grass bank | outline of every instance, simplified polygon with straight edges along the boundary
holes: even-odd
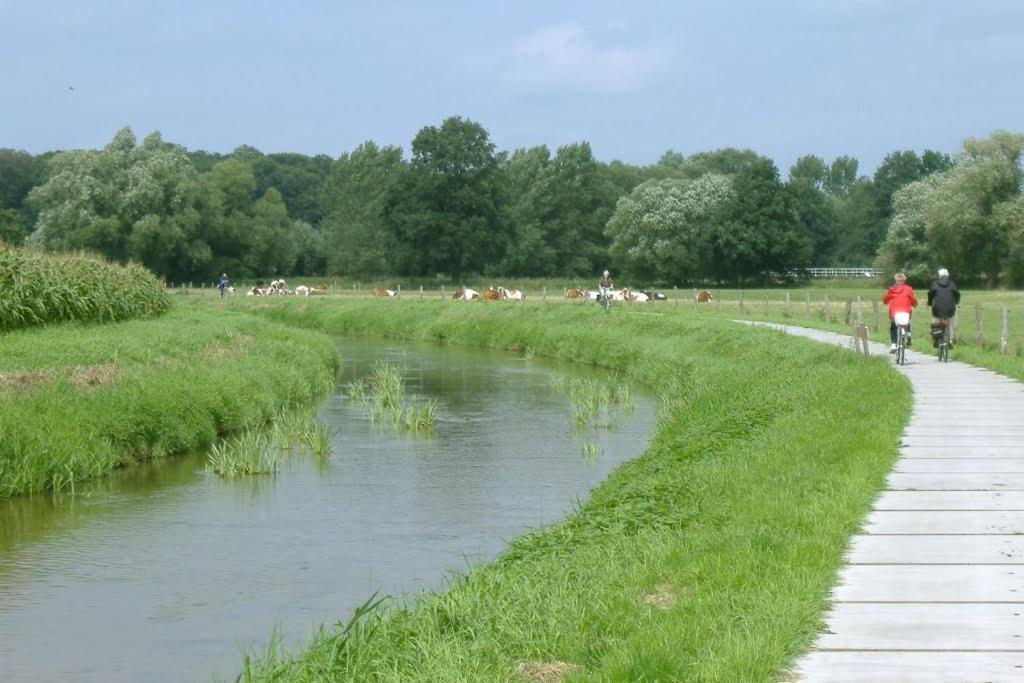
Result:
[[[140,459],[208,447],[217,437],[269,419],[289,406],[304,403],[326,391],[333,381],[336,358],[332,341],[322,334],[275,324],[243,312],[181,302],[170,313],[159,318],[99,325],[67,324],[0,334],[0,497],[70,487],[75,483]]]
[[[859,316],[867,324],[871,340],[888,344],[889,340],[887,307],[880,302],[884,289],[880,288],[819,288],[812,290],[791,290],[788,306],[785,299],[788,290],[745,290],[741,306],[739,290],[715,290],[716,300],[698,305],[688,301],[668,305],[674,315],[705,318],[709,317],[780,322],[849,334]],[[969,290],[964,292],[956,323],[957,342],[951,352],[951,358],[991,369],[1011,377],[1024,380],[1024,292],[997,290]],[[918,289],[920,304],[914,315],[914,350],[934,354],[928,333],[931,315],[926,304],[927,291]],[[1007,309],[1007,341],[1005,352],[1001,347],[1003,306]]]
[[[411,604],[371,610],[322,631],[301,652],[286,654],[273,649],[245,666],[241,680],[499,681],[558,674],[566,680],[774,681],[816,633],[843,548],[884,483],[910,403],[909,386],[880,359],[863,359],[837,349],[721,321],[656,313],[656,309],[619,307],[606,316],[597,306],[493,306],[438,302],[324,300],[239,302],[273,321],[340,334],[378,335],[396,339],[444,340],[467,345],[501,348],[607,366],[655,390],[661,398],[660,424],[644,456],[622,466],[564,521],[517,538],[498,559],[453,579],[447,591],[421,594]]]
[[[162,283],[143,267],[132,264],[121,266],[90,255],[57,255],[7,246],[0,242],[0,331],[64,321],[105,322],[149,317],[163,313],[170,308],[170,300]]]

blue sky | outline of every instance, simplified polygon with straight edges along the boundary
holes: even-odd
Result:
[[[726,146],[748,147],[774,158],[783,172],[801,154],[855,155],[867,174],[892,150],[933,148],[954,153],[965,136],[983,136],[998,128],[1024,130],[1024,2],[919,0],[655,2],[503,2],[141,2],[0,2],[0,146],[31,150],[103,146],[126,123],[140,136],[154,129],[183,146],[224,152],[248,143],[266,152],[341,153],[368,139],[407,147],[417,130],[455,113],[483,123],[501,149],[589,140],[599,158],[651,164],[669,147],[686,154]]]

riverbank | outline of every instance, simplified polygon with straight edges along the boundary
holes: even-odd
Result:
[[[618,307],[608,316],[595,306],[483,305],[438,302],[349,301],[325,300],[239,301],[233,305],[290,326],[303,326],[327,333],[433,340],[504,349],[607,366],[653,388],[661,398],[661,423],[644,456],[619,468],[565,521],[516,539],[499,559],[455,579],[447,592],[422,594],[410,605],[371,610],[344,626],[320,632],[304,651],[290,655],[271,650],[246,665],[242,680],[501,680],[560,670],[575,680],[776,680],[816,633],[848,536],[857,529],[894,460],[900,431],[909,413],[910,387],[880,359],[864,359],[839,350],[721,321],[657,314],[657,308]]]
[[[262,318],[205,303],[178,301],[172,310],[159,318],[96,325],[67,324],[9,332],[0,337],[0,496],[73,488],[76,483],[138,460],[209,447],[217,437],[272,418],[287,407],[308,402],[331,387],[337,360],[331,339],[319,333],[271,323]]]

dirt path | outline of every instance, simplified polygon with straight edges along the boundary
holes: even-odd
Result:
[[[1024,681],[1024,384],[980,368],[957,362],[939,364],[928,340],[916,340],[928,344],[927,353],[910,351],[905,365],[897,369],[911,380],[915,397],[912,415],[903,435],[900,456],[861,533],[853,536],[827,618],[827,630],[817,638],[813,649],[796,663],[797,680],[811,682],[910,683]],[[771,325],[790,334],[850,347],[850,336],[798,327]],[[871,344],[871,353],[888,355],[885,345]]]

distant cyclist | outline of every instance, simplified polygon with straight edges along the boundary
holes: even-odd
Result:
[[[220,292],[221,298],[225,297],[230,283],[226,272],[222,272],[222,273],[218,279],[217,285]]]
[[[949,276],[949,271],[945,268],[940,268],[937,272],[937,276],[932,282],[928,292],[927,302],[932,312],[933,345],[938,346],[937,332],[944,332],[944,327],[955,314],[960,301],[961,295],[955,283]]]
[[[610,274],[609,270],[604,270],[601,278],[598,283],[598,287],[604,302],[610,301],[610,293],[614,286]]]
[[[896,353],[898,337],[898,326],[896,320],[897,314],[905,314],[909,317],[918,303],[916,296],[912,287],[906,283],[906,275],[901,272],[896,274],[894,278],[895,282],[887,291],[881,301],[888,304],[890,321],[890,336],[891,342],[890,353]],[[908,321],[907,330],[907,345],[910,346],[910,327]]]

